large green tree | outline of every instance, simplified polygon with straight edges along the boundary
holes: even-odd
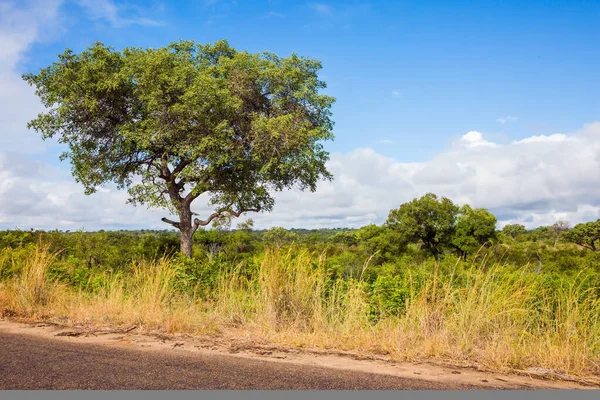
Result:
[[[192,255],[192,236],[197,229],[216,219],[235,217],[249,211],[270,211],[275,203],[270,192],[292,187],[314,190],[319,179],[332,177],[325,167],[328,156],[321,141],[332,139],[331,106],[334,99],[319,92],[327,85],[317,77],[322,64],[317,61],[293,55],[284,59],[272,53],[253,54],[235,50],[225,41],[204,45],[182,40],[158,49],[127,48],[121,51],[97,43],[77,55],[68,49],[50,66],[24,76],[48,110],[29,123],[44,139],[54,137],[69,147],[61,159],[70,159],[73,175],[89,195],[104,183],[113,182],[120,188],[128,188],[131,203],[166,208],[179,220],[161,219],[181,232],[181,252]],[[206,193],[215,211],[204,219],[197,218],[191,207],[193,200]]]
[[[460,208],[457,219],[455,232],[453,236],[452,243],[463,256],[474,253],[483,245],[496,238],[496,225],[497,221],[496,217],[487,210],[483,208],[478,208],[474,209],[468,205],[465,205]]]
[[[418,199],[415,199],[410,202],[403,204],[397,209],[390,211],[386,224],[387,226],[403,235],[406,241],[415,243],[421,242],[424,248],[428,251],[438,260],[444,248],[450,245],[455,228],[456,215],[458,211],[458,207],[449,199],[445,197],[439,198],[434,193],[429,193]]]

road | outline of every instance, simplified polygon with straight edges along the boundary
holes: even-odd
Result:
[[[374,389],[482,389],[481,386],[442,383],[387,375],[301,365],[277,363],[263,360],[245,359],[224,355],[187,354],[183,352],[151,352],[135,349],[110,347],[92,344],[76,343],[4,332],[0,332],[0,389],[101,389],[105,390],[126,389],[199,389],[262,390],[277,389],[281,390]]]

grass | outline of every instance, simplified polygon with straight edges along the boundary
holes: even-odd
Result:
[[[500,265],[488,266],[477,263],[469,268],[443,272],[436,268],[425,279],[409,278],[409,293],[402,313],[374,318],[374,307],[369,301],[368,285],[360,279],[329,280],[324,256],[299,251],[267,250],[263,255],[257,271],[249,272],[241,266],[221,272],[210,296],[204,299],[177,290],[177,264],[168,259],[135,262],[128,273],[105,274],[94,290],[78,290],[49,278],[54,255],[39,245],[36,250],[25,257],[0,258],[0,274],[7,277],[0,282],[0,313],[35,319],[57,318],[71,324],[126,326],[136,325],[147,331],[160,329],[167,332],[218,335],[233,339],[243,337],[291,346],[316,347],[386,354],[396,360],[432,359],[461,364],[475,364],[495,372],[539,367],[578,376],[598,375],[600,371],[600,301],[597,288],[591,287],[585,273],[550,284],[544,276],[531,272],[527,268],[511,269]]]

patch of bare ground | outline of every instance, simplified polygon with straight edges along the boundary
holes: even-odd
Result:
[[[571,377],[552,370],[538,369],[519,370],[504,374],[487,371],[474,364],[459,365],[428,360],[414,360],[414,362],[397,362],[387,356],[367,353],[314,348],[285,347],[241,335],[237,338],[205,335],[197,336],[186,334],[170,334],[159,331],[143,331],[137,326],[118,328],[75,325],[68,326],[52,321],[41,322],[35,321],[1,319],[0,324],[0,332],[40,337],[49,339],[107,346],[124,346],[146,351],[161,352],[184,352],[200,354],[227,355],[242,358],[267,360],[271,362],[313,366],[388,375],[406,378],[415,378],[440,383],[474,385],[484,388],[505,389],[600,389],[600,379],[595,377],[583,378]]]

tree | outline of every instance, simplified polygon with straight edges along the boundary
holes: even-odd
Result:
[[[436,260],[439,260],[439,256],[445,247],[451,243],[453,232],[454,234],[456,215],[459,209],[452,201],[445,197],[439,199],[435,194],[429,193],[419,199],[415,199],[408,203],[402,204],[398,209],[390,211],[386,224],[388,226],[394,230],[402,234],[407,242],[412,243],[422,242],[424,248],[432,254]]]
[[[496,217],[487,210],[483,208],[472,209],[469,205],[465,205],[460,208],[458,218],[457,216],[456,230],[453,238],[452,243],[463,255],[474,253],[483,245],[496,237],[496,225],[497,221]]]
[[[273,227],[266,231],[263,235],[263,241],[269,244],[273,244],[280,248],[283,245],[298,241],[299,237],[297,234],[282,227]]]
[[[319,180],[333,178],[324,165],[329,158],[321,142],[333,138],[330,108],[335,99],[318,92],[327,85],[317,77],[321,62],[294,55],[283,59],[272,53],[252,54],[235,50],[225,41],[204,45],[181,41],[159,49],[126,48],[121,52],[97,42],[79,55],[67,49],[58,60],[38,73],[22,75],[49,110],[28,123],[46,139],[57,136],[59,142],[69,146],[60,159],[70,159],[74,178],[84,186],[86,194],[94,193],[98,186],[111,182],[121,189],[128,188],[131,203],[166,208],[179,220],[161,219],[180,231],[180,251],[191,256],[193,232],[214,220],[239,216],[247,212],[271,211],[275,202],[269,192],[292,187],[314,191]],[[204,220],[191,210],[192,202],[204,193],[215,211]]]
[[[547,226],[540,226],[534,229],[529,230],[519,239],[523,241],[540,242],[546,242],[552,239],[552,235],[551,228]]]
[[[203,229],[200,229],[195,237],[196,242],[205,250],[209,257],[213,257],[219,253],[226,247],[227,241],[226,233],[221,230],[217,229],[211,229],[207,230]]]
[[[568,231],[570,227],[570,225],[567,221],[561,220],[559,220],[549,227],[549,231],[551,232],[554,237],[554,246],[555,248],[557,244],[560,237],[563,233]]]
[[[527,232],[526,228],[522,225],[518,224],[508,224],[503,227],[502,232],[506,235],[512,237],[513,239],[522,234],[528,233]]]
[[[597,251],[600,249],[598,242],[600,239],[600,219],[594,222],[582,223],[576,225],[571,229],[563,234],[563,239],[568,242],[577,244],[593,251]]]
[[[373,263],[380,264],[385,261],[389,261],[395,257],[397,257],[406,250],[406,241],[402,234],[396,230],[392,229],[388,226],[379,226],[375,224],[370,224],[363,227],[356,231],[356,236],[360,244],[361,249],[369,256],[375,256]]]
[[[329,239],[333,243],[337,244],[342,245],[345,247],[349,247],[357,245],[358,241],[358,240],[356,236],[353,232],[348,232],[342,231],[344,232],[339,232],[329,238]]]

